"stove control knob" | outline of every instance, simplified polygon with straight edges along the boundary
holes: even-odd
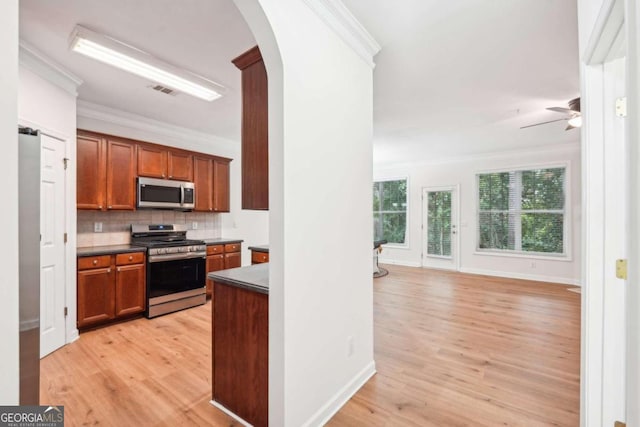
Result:
[[[167,249],[161,248],[157,249],[156,248],[157,254],[165,254],[167,253],[166,250]]]
[[[179,247],[178,250],[180,252],[188,252],[188,247]]]

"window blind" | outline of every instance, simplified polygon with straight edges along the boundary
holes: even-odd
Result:
[[[498,250],[530,253],[565,254],[565,168],[547,168],[478,174],[478,250]]]

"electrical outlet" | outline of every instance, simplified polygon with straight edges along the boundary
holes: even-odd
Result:
[[[347,339],[347,357],[352,357],[354,353],[354,341],[352,336],[348,336]]]
[[[94,222],[94,232],[97,233],[101,233],[103,230],[103,223],[101,222]]]
[[[198,228],[198,222],[194,221],[192,223],[192,228],[193,230],[197,230]]]

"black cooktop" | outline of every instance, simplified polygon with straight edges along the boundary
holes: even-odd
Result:
[[[205,245],[205,242],[201,240],[179,239],[171,240],[172,239],[158,240],[144,240],[132,239],[131,244],[137,246],[142,246],[150,248],[163,247],[188,246]]]

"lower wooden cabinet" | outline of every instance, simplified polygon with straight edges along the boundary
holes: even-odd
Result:
[[[240,251],[235,253],[225,253],[225,259],[224,261],[225,265],[225,269],[236,268],[241,266],[241,255]]]
[[[251,255],[252,264],[267,263],[269,262],[269,252],[253,251],[252,250]]]
[[[241,243],[233,243],[229,244],[211,245],[207,246],[207,260],[206,267],[207,273],[241,266]],[[207,279],[206,284],[206,290],[207,296],[211,296],[213,284],[212,281]]]
[[[129,254],[105,255],[94,257],[78,257],[77,290],[77,325],[79,329],[100,324],[143,312],[146,308],[146,281],[145,254],[142,252]]]

